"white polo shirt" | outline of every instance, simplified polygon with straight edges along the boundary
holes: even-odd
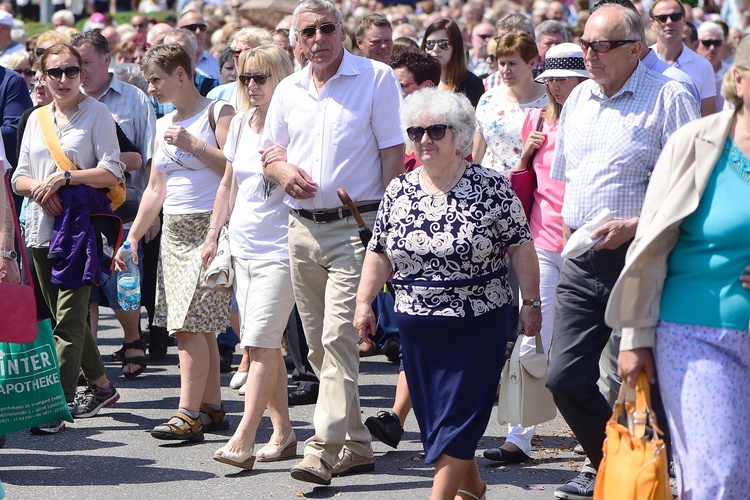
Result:
[[[327,81],[319,93],[312,78],[310,65],[284,79],[275,90],[264,125],[263,144],[267,147],[275,143],[287,149],[287,162],[305,170],[318,185],[317,195],[313,199],[299,200],[286,196],[284,202],[291,208],[313,210],[330,209],[343,206],[336,193],[337,188],[345,188],[354,202],[382,199],[384,191],[379,150],[405,143],[401,129],[399,113],[401,98],[401,89],[393,70],[385,64],[345,52],[337,73]]]
[[[701,99],[713,97],[717,95],[713,68],[708,60],[698,54],[684,44],[683,49],[680,55],[673,65],[691,77],[697,85]],[[663,55],[658,53],[656,44],[650,46],[658,55],[660,59],[664,60]]]

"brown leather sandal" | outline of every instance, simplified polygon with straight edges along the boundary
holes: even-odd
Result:
[[[182,424],[177,425],[166,422],[154,428],[150,433],[154,438],[164,440],[179,440],[195,442],[196,441],[202,441],[204,438],[203,429],[203,425],[200,417],[194,419],[179,410],[173,414],[171,418],[176,418],[182,421]]]
[[[225,430],[229,429],[230,424],[226,416],[227,411],[225,406],[222,402],[221,408],[217,411],[205,403],[200,404],[200,412],[211,417],[211,423],[203,426],[206,432]]]
[[[123,376],[128,379],[134,379],[145,371],[147,366],[147,360],[145,354],[147,345],[141,337],[139,340],[132,342],[123,344],[122,357],[123,355],[122,364]],[[135,349],[142,350],[144,354],[140,356],[135,356],[129,357],[124,354],[129,349]],[[129,373],[125,373],[124,370],[128,364],[132,364],[138,366],[138,369]]]

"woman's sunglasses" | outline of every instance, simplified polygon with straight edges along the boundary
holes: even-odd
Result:
[[[303,38],[309,39],[313,38],[318,30],[323,34],[330,34],[334,32],[337,26],[337,23],[327,23],[321,25],[317,28],[313,26],[307,27],[297,31],[297,33],[301,34]]]
[[[407,135],[412,142],[420,142],[422,139],[425,132],[426,132],[430,139],[435,141],[443,139],[448,128],[454,128],[450,125],[440,124],[434,124],[427,127],[410,127],[406,129]]]
[[[445,39],[439,40],[429,40],[425,41],[425,49],[429,51],[434,49],[436,45],[442,50],[448,50],[451,46],[450,41]]]
[[[251,81],[255,81],[257,85],[262,86],[266,84],[271,75],[263,74],[241,74],[237,77],[244,86],[249,86]]]
[[[69,80],[77,79],[80,73],[81,68],[77,66],[70,66],[65,68],[50,68],[45,71],[46,75],[54,80],[60,80],[64,74]]]

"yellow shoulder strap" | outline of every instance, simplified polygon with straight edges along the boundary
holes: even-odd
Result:
[[[43,139],[45,144],[57,166],[62,170],[77,170],[77,168],[65,154],[55,131],[51,115],[51,105],[47,105],[40,107],[37,111],[38,119],[42,133]]]

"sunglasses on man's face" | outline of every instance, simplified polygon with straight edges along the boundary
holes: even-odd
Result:
[[[445,39],[439,40],[429,40],[425,41],[425,49],[429,51],[433,50],[436,45],[442,50],[448,50],[450,47],[450,41]]]
[[[186,29],[192,32],[195,32],[199,30],[203,32],[207,32],[207,24],[203,23],[194,23],[192,24],[184,25],[182,28]]]
[[[712,46],[717,47],[717,48],[722,46],[723,44],[723,40],[718,39],[714,40],[699,40],[703,47],[708,48]]]
[[[71,66],[64,68],[50,68],[45,71],[45,74],[50,78],[54,80],[62,80],[63,73],[69,80],[77,79],[79,75],[81,70],[79,66]]]
[[[410,127],[406,129],[407,135],[412,142],[420,142],[422,139],[425,132],[426,132],[429,138],[435,141],[442,140],[445,136],[447,128],[454,128],[450,125],[440,124],[434,124],[427,127]]]
[[[338,23],[325,23],[316,28],[317,27],[312,26],[306,27],[300,30],[297,30],[297,33],[301,34],[303,38],[309,39],[314,38],[316,33],[318,30],[323,34],[327,35],[333,33],[336,29]]]
[[[579,43],[582,49],[586,52],[589,48],[596,53],[605,53],[622,46],[636,42],[638,40],[607,40],[587,41],[583,39],[579,39]]]
[[[244,86],[249,86],[251,81],[255,81],[257,85],[262,86],[266,84],[271,75],[263,74],[242,74],[237,77]]]
[[[482,39],[483,40],[487,40],[494,37],[494,35],[490,34],[478,34],[474,35]]]
[[[675,23],[681,20],[685,15],[679,12],[675,12],[677,13],[673,13],[661,15],[652,15],[652,19],[656,20],[660,24],[666,24],[667,20],[671,20],[674,24]]]

